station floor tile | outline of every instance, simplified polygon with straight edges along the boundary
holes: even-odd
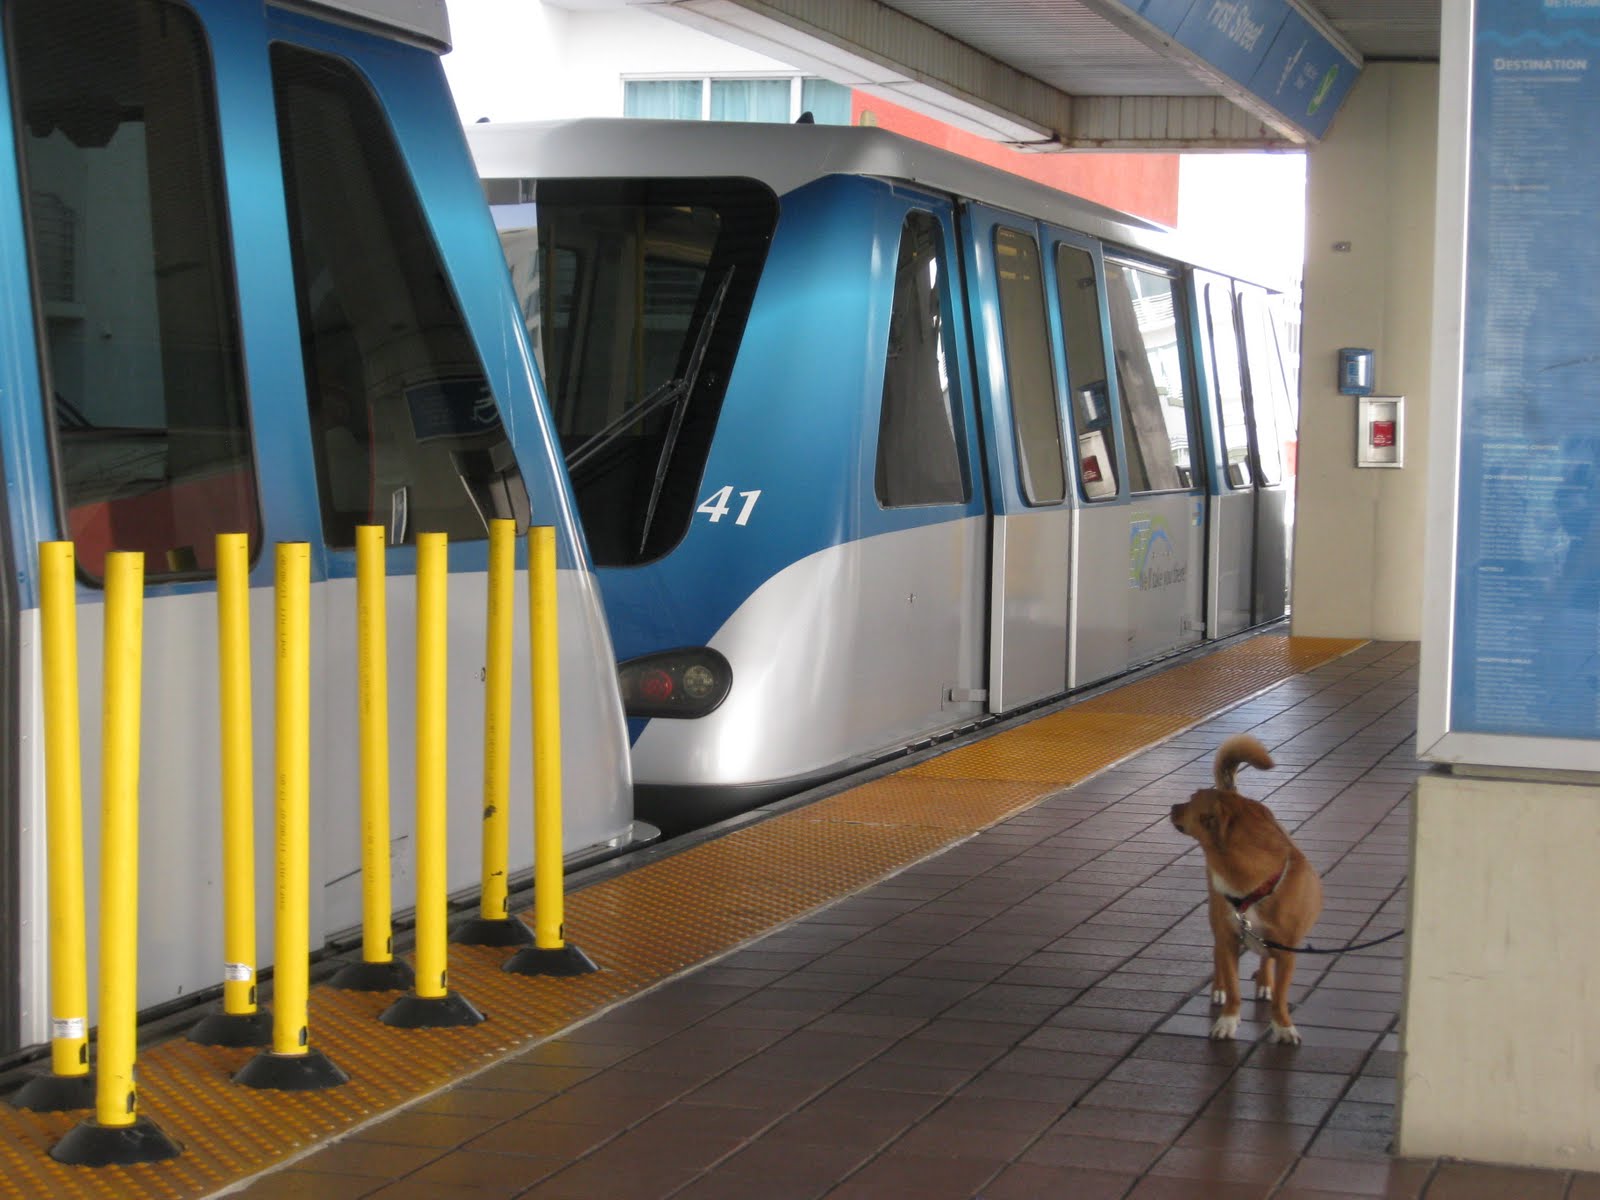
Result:
[[[880,778],[576,889],[567,897],[567,931],[603,969],[573,980],[521,980],[499,971],[500,952],[451,949],[451,981],[492,1017],[474,1029],[400,1035],[373,1020],[392,997],[313,990],[313,1042],[351,1069],[351,1084],[314,1095],[240,1094],[226,1080],[249,1053],[162,1043],[140,1059],[143,1109],[185,1142],[186,1154],[168,1165],[93,1170],[60,1168],[43,1154],[72,1118],[0,1112],[0,1195],[54,1196],[432,1197],[634,1198],[1071,1197],[1562,1197],[1600,1196],[1595,1177],[1391,1157],[1401,941],[1323,962],[1302,959],[1293,990],[1303,1047],[1265,1045],[1265,1015],[1248,1006],[1237,1042],[1211,1042],[1206,994],[1210,952],[1199,853],[1167,821],[1167,806],[1207,780],[1218,740],[1251,729],[1274,749],[1279,769],[1245,775],[1246,790],[1272,804],[1325,876],[1329,903],[1318,934],[1330,941],[1397,930],[1403,915],[1408,786],[1414,775],[1416,647],[1261,637],[1054,711]]]

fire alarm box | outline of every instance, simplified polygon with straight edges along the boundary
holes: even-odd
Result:
[[[1118,486],[1105,439],[1101,432],[1097,430],[1078,435],[1080,470],[1085,496],[1089,499],[1096,500],[1117,496]]]
[[[1403,465],[1403,397],[1367,396],[1357,400],[1357,443],[1356,466],[1361,467],[1399,467]]]

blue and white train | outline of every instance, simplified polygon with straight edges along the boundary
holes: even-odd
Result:
[[[467,132],[535,342],[619,656],[640,815],[673,829],[736,813],[988,716],[1016,710],[1285,615],[1296,420],[1274,292],[1196,259],[1168,230],[875,129],[594,120],[552,124],[472,126]]]
[[[272,941],[272,543],[309,542],[313,567],[313,945],[361,923],[353,529],[364,522],[388,526],[394,885],[397,905],[412,903],[413,548],[418,530],[450,534],[450,887],[471,891],[479,868],[485,518],[502,515],[558,528],[567,853],[576,856],[616,849],[634,837],[626,732],[611,644],[566,476],[540,396],[520,311],[438,58],[449,42],[443,0],[0,0],[0,59],[11,116],[0,127],[0,496],[0,1056],[48,1037],[46,869],[36,544],[71,537],[77,544],[86,849],[92,974],[99,855],[99,804],[101,573],[107,550],[145,551],[139,1004],[154,1007],[223,981],[213,535],[236,530],[251,535],[259,966],[270,965]],[[513,754],[513,870],[533,862],[528,737]],[[517,687],[518,722],[527,722],[527,686]]]

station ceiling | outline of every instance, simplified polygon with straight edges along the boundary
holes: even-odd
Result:
[[[657,11],[834,79],[887,97],[1000,141],[1041,150],[1303,148],[1322,137],[1355,78],[1370,61],[1438,61],[1441,0],[659,0]],[[567,0],[576,7],[605,7],[607,0]]]

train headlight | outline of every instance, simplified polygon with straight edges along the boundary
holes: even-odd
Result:
[[[683,670],[682,680],[685,693],[690,698],[696,701],[703,701],[713,693],[716,688],[716,679],[714,673],[707,667],[700,663],[696,663]]]
[[[619,683],[626,716],[643,718],[697,718],[712,712],[724,701],[731,687],[731,667],[722,655],[708,648],[694,647],[652,654],[629,660],[619,665]]]

